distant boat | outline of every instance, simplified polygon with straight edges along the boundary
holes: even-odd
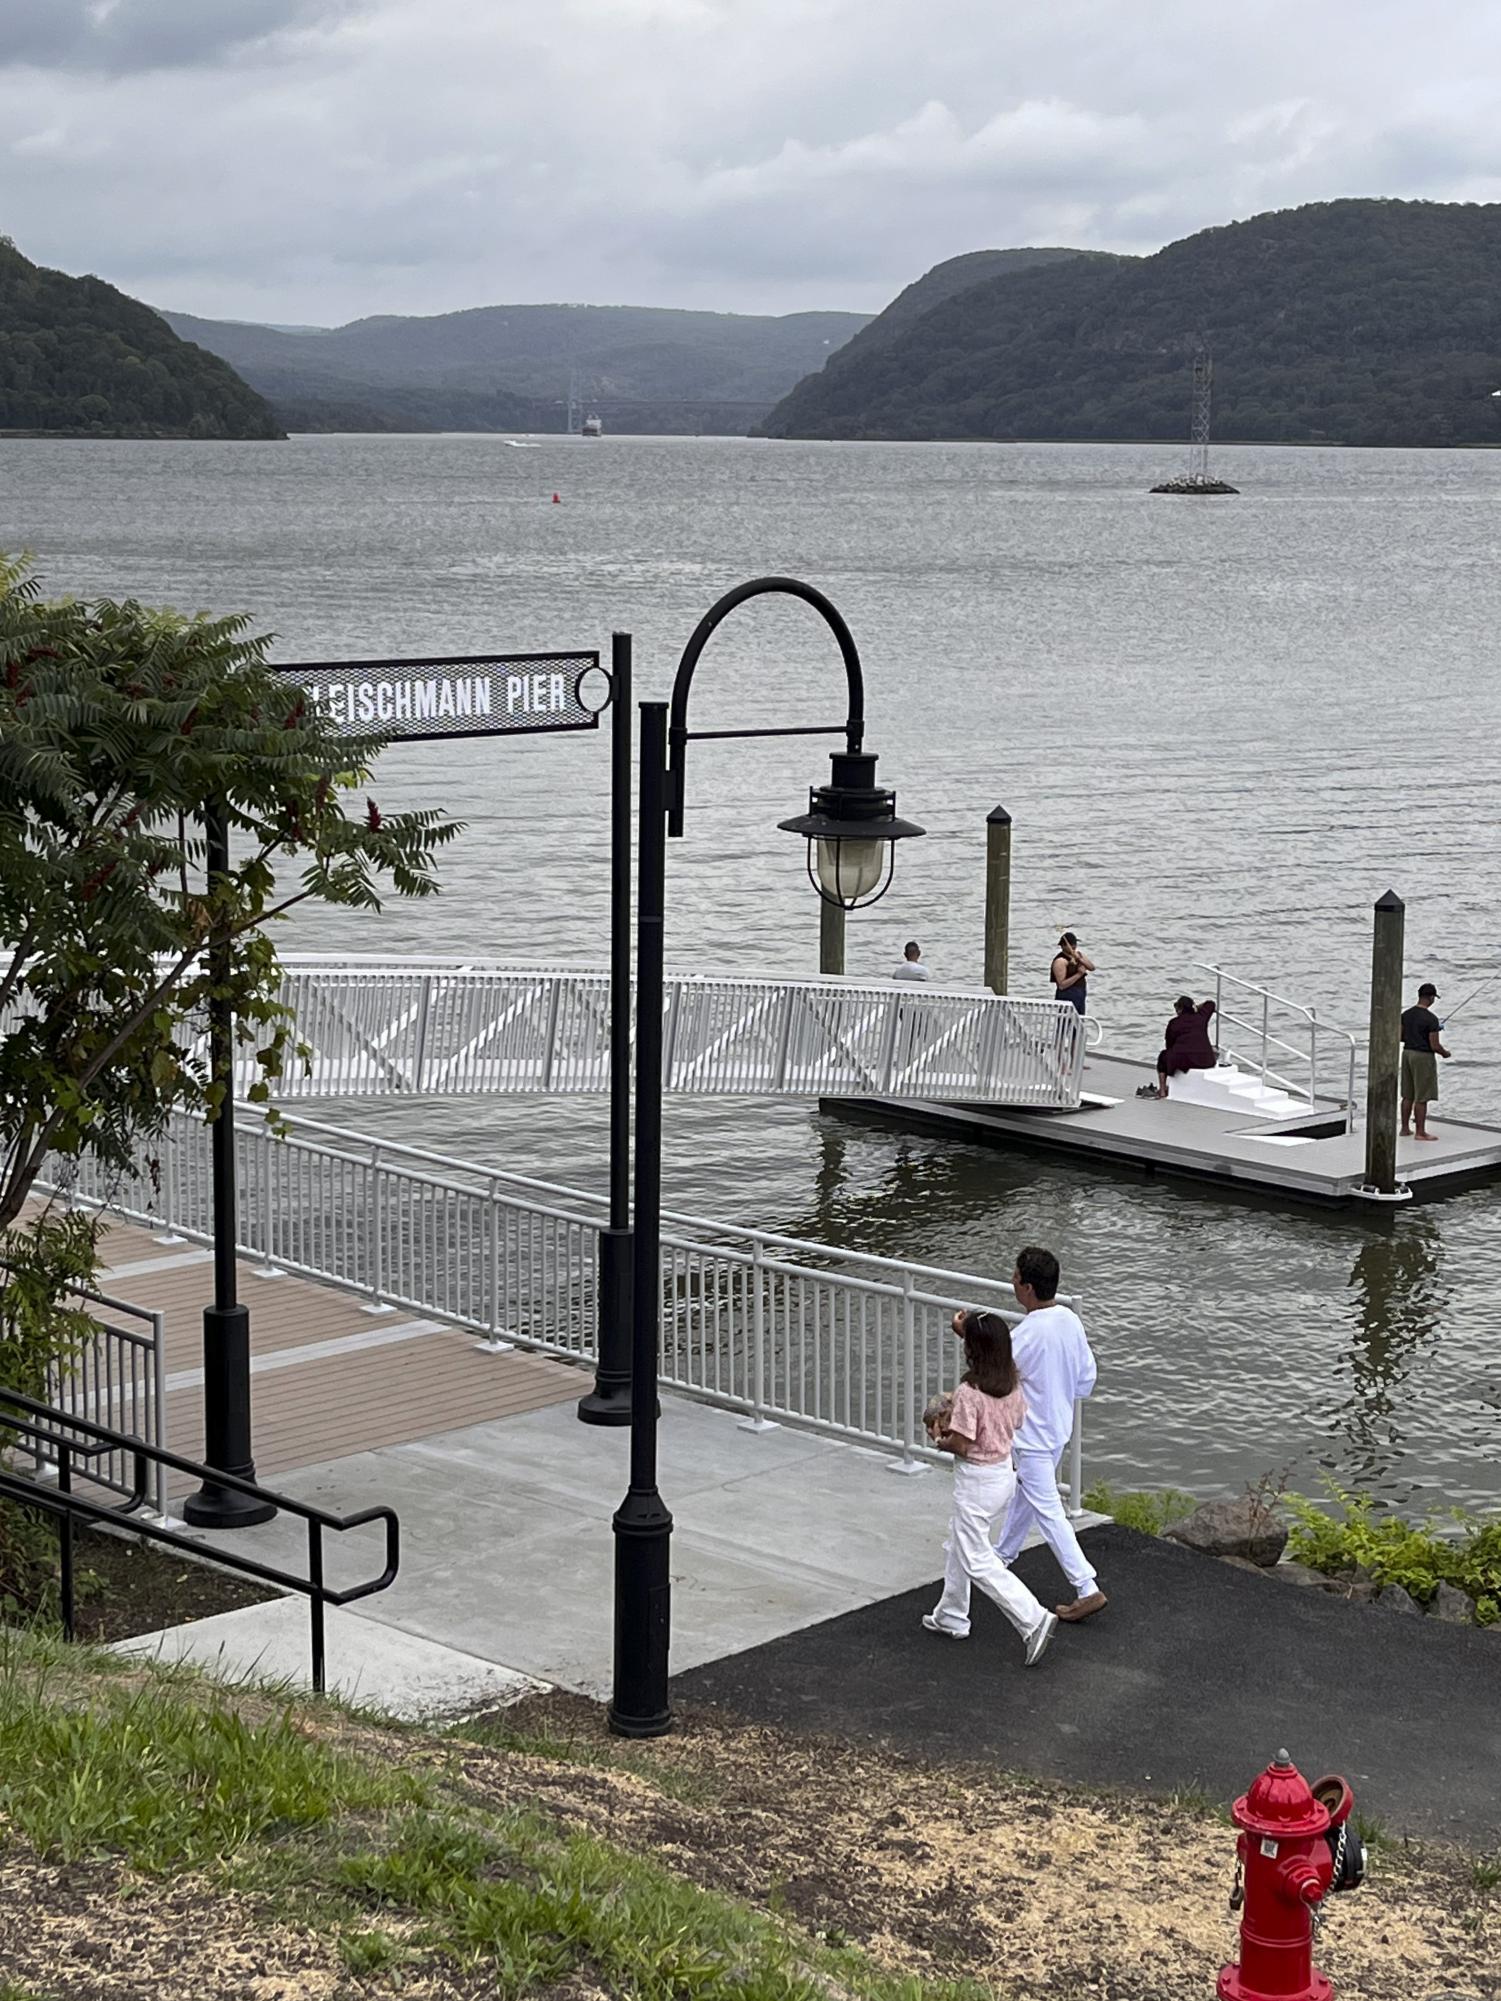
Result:
[[[603,426],[601,418],[597,415],[592,414],[585,417],[581,426],[580,435],[587,438],[597,438],[603,436]]]

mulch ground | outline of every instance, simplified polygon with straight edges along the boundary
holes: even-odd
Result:
[[[78,1577],[77,1638],[97,1645],[134,1637],[261,1602],[273,1595],[267,1588],[181,1556],[167,1549],[105,1533],[80,1531],[74,1551]]]
[[[606,1734],[600,1709],[576,1697],[550,1693],[505,1712],[500,1727],[537,1734],[600,1763],[589,1767],[492,1752],[465,1756],[466,1777],[492,1798],[544,1800],[552,1814],[655,1855],[697,1882],[782,1911],[816,1933],[864,1947],[886,1965],[917,1974],[980,1979],[1012,2001],[1202,2001],[1236,1948],[1237,1921],[1227,1909],[1234,1862],[1234,1830],[1200,1801],[1177,1804],[1020,1779],[946,1757],[931,1762],[736,1719],[718,1710],[683,1708],[672,1736],[624,1747]],[[1501,1889],[1487,1890],[1473,1855],[1455,1847],[1400,1845],[1376,1850],[1365,1888],[1332,1900],[1316,1956],[1343,2001],[1419,2001],[1445,1993],[1501,2001]]]

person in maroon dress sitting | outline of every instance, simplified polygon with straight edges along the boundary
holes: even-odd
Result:
[[[1168,1097],[1168,1077],[1196,1068],[1213,1068],[1218,1060],[1210,1032],[1210,1023],[1215,1011],[1215,1001],[1207,999],[1197,1004],[1190,996],[1180,995],[1174,1003],[1175,1013],[1166,1025],[1164,1047],[1157,1060],[1157,1085],[1155,1094],[1160,1100]],[[1141,1095],[1152,1095],[1152,1086],[1142,1086]]]

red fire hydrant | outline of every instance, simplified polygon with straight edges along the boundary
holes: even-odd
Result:
[[[1284,1751],[1233,1805],[1232,1817],[1241,1831],[1237,1844],[1237,1882],[1231,1908],[1239,1903],[1244,1872],[1244,1912],[1241,1923],[1241,1960],[1221,1968],[1217,1986],[1218,2001],[1332,2001],[1332,1983],[1312,1966],[1314,1924],[1329,1891],[1357,1887],[1364,1875],[1364,1853],[1359,1837],[1348,1823],[1354,1798],[1342,1777],[1321,1778],[1311,1789]]]

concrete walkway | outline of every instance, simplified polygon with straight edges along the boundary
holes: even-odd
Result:
[[[400,1630],[580,1693],[603,1697],[612,1677],[613,1514],[627,1489],[628,1433],[579,1424],[571,1402],[341,1459],[279,1478],[280,1491],[342,1514],[386,1502],[401,1518],[402,1552],[399,1579],[390,1590],[348,1608],[350,1618]],[[942,1468],[904,1478],[887,1455],[785,1428],[745,1431],[734,1415],[664,1394],[659,1432],[660,1490],[675,1519],[672,1543],[672,1660],[675,1671],[731,1655],[914,1587],[940,1568],[951,1483]],[[306,1573],[306,1530],[298,1520],[280,1519],[258,1528],[201,1539]],[[342,1586],[380,1573],[379,1531],[327,1537],[329,1581]],[[254,1646],[252,1617],[237,1647]]]
[[[1110,1525],[1090,1531],[1086,1543],[1112,1601],[1104,1614],[1061,1633],[1036,1671],[1022,1668],[1020,1644],[992,1605],[978,1601],[971,1638],[962,1644],[927,1633],[918,1622],[937,1594],[933,1583],[677,1677],[673,1699],[681,1706],[719,1706],[743,1717],[853,1741],[889,1743],[934,1769],[981,1764],[1040,1777],[1161,1794],[1194,1788],[1228,1803],[1284,1746],[1309,1779],[1336,1770],[1350,1779],[1360,1811],[1391,1833],[1446,1837],[1489,1851],[1501,1840],[1501,1631],[1456,1627],[1357,1605],[1209,1560],[1174,1544]],[[1032,1550],[1017,1570],[1047,1603],[1059,1597],[1059,1575],[1046,1551]]]

